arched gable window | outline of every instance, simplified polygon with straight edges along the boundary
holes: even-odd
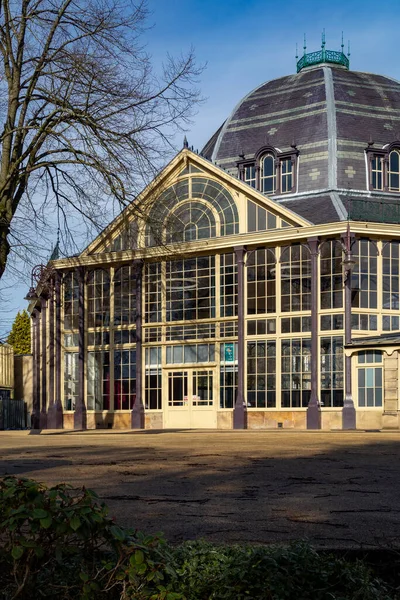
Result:
[[[216,236],[216,224],[215,217],[209,206],[200,202],[193,201],[191,202],[186,202],[178,207],[169,217],[166,224],[166,243],[188,241],[193,241],[203,239],[211,238]]]
[[[230,193],[219,182],[203,177],[191,177],[175,184],[166,189],[153,204],[149,213],[146,228],[146,246],[155,246],[165,241],[165,233],[168,241],[188,241],[196,239],[204,239],[218,235],[223,236],[239,233],[239,215],[235,201]]]

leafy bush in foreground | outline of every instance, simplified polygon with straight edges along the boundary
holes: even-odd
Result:
[[[171,570],[172,558],[163,539],[146,535],[118,527],[108,515],[107,507],[99,502],[95,493],[85,489],[75,490],[64,484],[49,488],[32,480],[7,477],[0,482],[0,551],[1,595],[8,600],[16,598],[56,598],[66,600],[79,598],[83,600],[96,599],[157,599],[177,600],[179,596],[168,592],[163,583],[165,576],[175,576]]]
[[[295,599],[300,600],[389,600],[389,596],[381,582],[373,578],[365,565],[360,561],[348,563],[345,558],[339,559],[332,555],[319,553],[308,544],[299,543],[288,546],[217,546],[203,541],[201,542],[188,542],[177,548],[174,554],[179,579],[174,588],[190,600],[240,600],[244,599],[273,600]]]
[[[49,488],[32,480],[7,477],[0,482],[0,597],[9,600],[22,599],[56,598],[60,600],[255,600],[362,600],[391,600],[383,583],[375,579],[363,563],[320,553],[304,543],[288,546],[218,546],[202,541],[185,543],[175,548],[169,547],[161,537],[147,536],[139,532],[118,527],[108,515],[107,507],[99,501],[95,493],[86,489],[74,490],[64,484]]]

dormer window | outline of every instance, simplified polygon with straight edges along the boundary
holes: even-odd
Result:
[[[244,181],[252,187],[260,191],[266,195],[295,193],[295,167],[298,154],[298,151],[294,145],[292,150],[288,152],[281,152],[271,147],[263,147],[251,160],[247,159],[237,163],[239,171],[239,178]],[[241,155],[243,159],[245,155]]]
[[[260,177],[260,188],[261,192],[266,194],[270,193],[271,194],[275,193],[276,185],[276,178],[275,157],[270,154],[266,154],[261,160]]]
[[[394,149],[396,150],[391,151],[389,155],[388,172],[388,187],[389,191],[396,191],[396,192],[400,191],[400,154],[398,149]]]
[[[395,142],[382,149],[374,148],[371,141],[366,151],[369,161],[369,188],[373,190],[389,192],[400,192],[400,142]]]

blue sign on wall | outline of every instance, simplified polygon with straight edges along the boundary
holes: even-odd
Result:
[[[225,346],[225,362],[234,362],[235,359],[234,354],[234,343],[226,343]]]

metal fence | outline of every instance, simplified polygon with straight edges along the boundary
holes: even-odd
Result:
[[[22,400],[13,400],[10,395],[10,390],[0,390],[0,429],[4,430],[11,429],[24,429],[28,424],[26,403]]]

